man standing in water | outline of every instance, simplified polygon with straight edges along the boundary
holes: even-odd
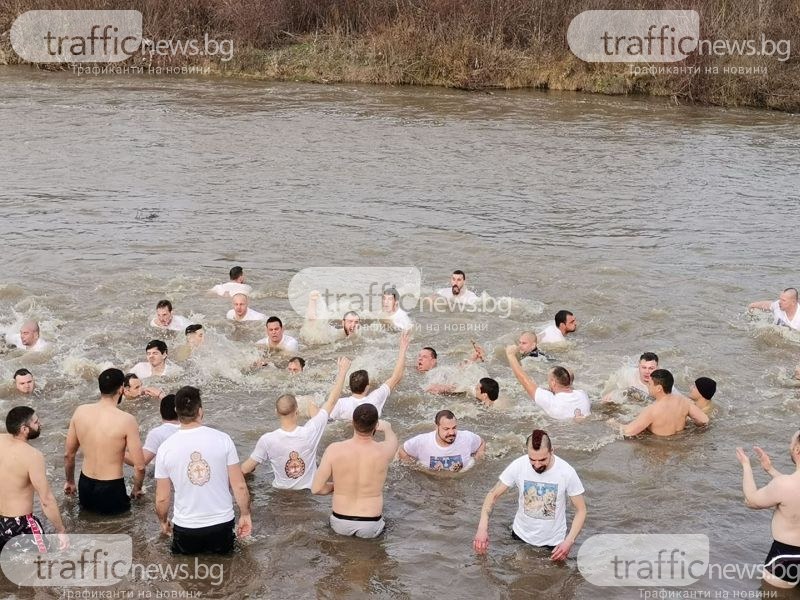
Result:
[[[330,522],[332,528],[337,534],[367,538],[374,538],[381,534],[385,525],[382,515],[383,505],[383,489],[389,465],[398,450],[398,440],[389,423],[378,418],[378,409],[371,404],[360,404],[353,412],[354,435],[350,440],[330,444],[324,453],[311,486],[312,493],[323,495],[333,494]],[[384,442],[377,442],[373,439],[376,432],[384,432]]]
[[[753,447],[762,466],[773,478],[767,485],[759,489],[755,482],[749,458],[741,447],[737,447],[736,454],[743,469],[743,491],[746,505],[753,509],[773,508],[774,512],[771,526],[773,543],[764,562],[763,580],[774,587],[788,589],[795,587],[800,583],[800,521],[797,516],[800,512],[800,430],[792,436],[789,449],[791,461],[795,464],[795,471],[787,476],[772,467],[770,457],[760,447]]]
[[[798,290],[795,288],[786,288],[780,295],[777,301],[760,301],[751,303],[747,308],[772,311],[776,325],[787,326],[795,330],[800,330],[800,310],[798,310]]]
[[[102,371],[98,379],[101,397],[96,403],[80,405],[71,418],[67,435],[64,460],[66,478],[65,493],[72,496],[76,490],[74,478],[76,452],[82,447],[83,462],[77,491],[81,508],[100,514],[111,515],[126,512],[130,509],[130,499],[126,490],[123,474],[123,464],[126,448],[130,460],[134,467],[134,481],[131,496],[137,498],[143,495],[142,487],[145,471],[141,440],[136,419],[130,414],[121,410],[117,406],[122,396],[125,377],[121,370],[113,368]]]

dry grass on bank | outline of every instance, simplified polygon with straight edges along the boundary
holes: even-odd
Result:
[[[193,0],[178,3],[149,0],[127,3],[116,0],[46,2],[39,0],[0,0],[0,63],[18,60],[9,47],[8,30],[18,14],[33,9],[138,9],[144,14],[144,34],[152,39],[194,39],[208,33],[211,38],[235,40],[235,59],[213,65],[220,74],[302,81],[437,85],[469,89],[534,87],[618,94],[636,93],[672,96],[680,100],[731,106],[742,105],[800,111],[800,61],[796,56],[785,62],[763,57],[690,57],[691,64],[702,67],[697,75],[632,75],[626,65],[592,64],[575,59],[566,44],[566,32],[571,19],[584,10],[623,8],[614,0]],[[700,13],[702,38],[739,40],[767,38],[790,40],[793,51],[800,52],[800,0],[689,0],[683,3],[634,0],[623,7],[630,9],[695,9]],[[767,67],[767,75],[722,74],[725,66]],[[719,67],[719,74],[706,73],[704,67]]]

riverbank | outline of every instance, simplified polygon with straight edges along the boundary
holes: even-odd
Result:
[[[683,62],[660,65],[669,69],[652,72],[625,64],[586,63],[574,56],[566,45],[566,31],[572,17],[584,10],[602,8],[602,0],[577,2],[581,6],[531,5],[520,0],[509,0],[501,5],[477,0],[451,0],[423,6],[407,1],[357,3],[346,0],[309,0],[271,4],[267,7],[246,0],[221,6],[195,0],[179,8],[166,8],[148,0],[136,7],[144,14],[145,35],[152,39],[185,39],[205,37],[231,40],[234,50],[230,61],[185,56],[135,57],[127,63],[167,66],[186,65],[202,66],[210,73],[227,76],[324,83],[363,83],[393,85],[432,85],[471,90],[530,88],[577,91],[615,95],[632,94],[673,97],[678,102],[763,108],[792,112],[800,111],[800,61],[790,56],[692,55]],[[700,13],[703,40],[786,40],[785,48],[800,48],[800,2],[747,3],[732,10],[729,0],[696,0],[691,7]],[[20,64],[10,45],[8,31],[23,7],[0,6],[0,64]],[[662,8],[646,0],[639,8]]]

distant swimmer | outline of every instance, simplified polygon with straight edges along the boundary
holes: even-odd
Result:
[[[539,358],[550,359],[547,355],[538,348],[538,337],[533,331],[524,331],[519,337],[517,343],[518,353],[520,359],[529,358]]]
[[[29,395],[33,393],[35,389],[35,383],[33,375],[28,369],[21,368],[14,373],[13,378],[16,390],[21,394],[25,395]]]
[[[159,388],[153,387],[144,387],[140,378],[134,373],[127,373],[124,378],[123,395],[122,399],[127,400],[134,400],[144,396],[156,398],[160,400],[165,396],[165,392]]]
[[[155,458],[162,443],[179,430],[180,424],[175,407],[175,394],[168,394],[161,399],[160,404],[160,414],[162,423],[149,431],[145,438],[143,446],[143,453],[145,466],[149,465]],[[127,459],[125,464],[130,464]]]
[[[172,304],[169,300],[163,299],[158,302],[156,306],[156,314],[149,324],[153,327],[173,331],[184,331],[191,323],[187,318],[182,316],[173,314],[173,308]]]
[[[567,310],[560,310],[555,314],[554,323],[546,327],[538,336],[538,342],[544,344],[563,343],[566,339],[567,335],[576,331],[577,327],[577,321],[573,313]]]
[[[264,314],[249,308],[249,297],[245,294],[241,293],[237,293],[232,296],[232,304],[233,308],[229,310],[226,316],[227,319],[239,322],[250,321],[265,321],[267,317]]]
[[[760,447],[753,447],[763,468],[772,476],[772,480],[763,488],[757,489],[749,458],[741,447],[736,449],[737,458],[743,468],[743,489],[746,505],[753,509],[774,508],[771,529],[773,543],[764,561],[763,580],[774,587],[788,589],[796,587],[800,581],[800,513],[800,430],[792,436],[789,449],[790,457],[795,466],[794,472],[788,475],[782,474],[772,466],[769,456]]]
[[[123,463],[126,451],[134,467],[134,477],[131,497],[137,498],[143,495],[142,485],[145,472],[144,460],[137,421],[132,415],[119,409],[117,405],[123,393],[124,375],[119,369],[110,368],[102,372],[98,378],[100,398],[96,403],[80,405],[75,411],[70,421],[65,446],[64,464],[66,479],[64,490],[66,494],[73,495],[76,490],[74,478],[76,453],[81,448],[83,455],[83,463],[77,489],[80,506],[88,511],[106,515],[123,513],[130,510],[130,499],[127,492],[123,475]]]
[[[774,321],[776,325],[785,326],[795,330],[800,330],[800,312],[798,309],[798,290],[795,288],[786,288],[780,295],[777,301],[760,301],[751,303],[748,307],[750,309],[757,309],[771,311],[774,317]]]
[[[295,356],[290,359],[287,365],[287,371],[295,375],[300,373],[304,370],[306,363],[305,359],[299,356]]]
[[[565,560],[584,525],[587,514],[583,485],[574,468],[554,453],[550,438],[545,431],[536,429],[526,440],[527,454],[514,460],[501,474],[498,482],[487,495],[484,501],[476,534],[473,543],[474,550],[479,554],[487,552],[489,545],[488,529],[490,516],[496,502],[508,489],[516,486],[518,490],[518,508],[512,525],[512,537],[531,545],[550,550],[552,561]],[[568,533],[566,526],[566,500],[568,496],[575,511],[573,520]]]
[[[671,436],[685,429],[687,416],[698,426],[708,425],[709,417],[703,411],[686,397],[673,392],[674,377],[667,369],[657,369],[651,373],[651,380],[649,384],[649,395],[656,399],[653,403],[644,408],[640,414],[630,423],[621,426],[620,431],[625,437],[635,436],[647,430],[658,436]],[[611,424],[616,424],[612,419]]]
[[[485,452],[485,441],[478,435],[466,430],[458,430],[458,423],[455,415],[452,411],[444,409],[438,412],[435,417],[435,431],[415,436],[405,442],[399,449],[399,458],[403,461],[415,461],[425,468],[434,471],[447,471],[454,472],[465,471],[474,465],[475,461],[482,458]]]
[[[351,420],[353,416],[353,411],[360,405],[367,403],[376,407],[379,416],[393,388],[394,390],[402,379],[405,369],[406,354],[410,343],[410,334],[407,330],[400,335],[398,356],[393,371],[388,379],[381,385],[373,390],[370,385],[369,373],[365,370],[357,370],[350,374],[349,384],[352,395],[340,399],[329,415],[332,420]]]
[[[394,288],[390,288],[383,291],[382,302],[382,319],[388,321],[395,329],[404,330],[408,330],[412,328],[413,324],[406,311],[401,308],[399,302],[399,292]]]
[[[40,337],[40,330],[39,325],[36,321],[30,320],[23,323],[18,334],[7,334],[6,339],[8,345],[29,351],[41,351],[46,349],[49,345],[45,340]]]
[[[230,280],[228,282],[216,285],[209,291],[223,297],[231,297],[239,293],[244,294],[249,296],[252,291],[252,286],[245,284],[245,276],[242,266],[235,266],[230,270],[229,275]]]
[[[0,471],[3,475],[0,479],[0,515],[0,551],[15,537],[21,535],[32,535],[35,546],[29,549],[43,553],[47,551],[41,521],[33,515],[34,491],[38,496],[44,513],[55,528],[59,538],[59,548],[63,550],[69,545],[57,503],[47,480],[45,459],[41,452],[30,445],[29,441],[38,438],[41,432],[40,418],[31,407],[18,406],[10,409],[5,421],[7,433],[0,435]],[[24,545],[19,549],[27,550]]]
[[[435,349],[431,347],[424,347],[419,351],[416,363],[416,370],[420,373],[426,373],[437,367],[438,354]]]
[[[689,397],[706,415],[711,416],[714,411],[715,407],[711,400],[715,394],[717,385],[715,380],[707,377],[701,377],[695,380],[694,386],[690,389]]]
[[[203,346],[205,339],[205,331],[202,324],[191,324],[186,327],[184,331],[186,339],[186,343],[175,349],[174,357],[177,362],[185,362],[199,347]]]
[[[279,351],[291,353],[296,353],[299,348],[299,343],[294,337],[290,336],[284,332],[283,324],[280,318],[276,316],[270,316],[267,320],[265,325],[267,336],[257,341],[255,345],[263,346],[272,351]]]
[[[615,397],[621,396],[625,398],[641,402],[649,398],[649,386],[652,372],[658,369],[659,361],[657,354],[650,352],[645,352],[639,357],[638,367],[623,367],[609,379],[605,387],[602,402],[614,402]]]
[[[488,377],[484,377],[479,379],[475,386],[467,390],[463,390],[454,384],[433,384],[427,387],[425,391],[435,394],[442,395],[456,395],[463,394],[470,395],[476,399],[479,403],[486,407],[494,407],[499,397],[500,389],[498,382],[494,379]]]
[[[535,403],[543,409],[546,414],[552,418],[562,420],[585,417],[591,413],[591,403],[585,391],[573,389],[573,374],[563,366],[554,366],[548,373],[548,383],[549,389],[542,388],[528,373],[524,371],[517,357],[518,348],[515,344],[506,347],[506,355],[510,366],[516,378]]]
[[[173,377],[182,374],[184,369],[168,359],[168,349],[166,343],[160,340],[151,340],[146,346],[146,352],[147,362],[139,362],[130,369],[140,380],[144,380],[154,377]]]
[[[158,449],[155,461],[156,495],[155,507],[163,535],[172,534],[171,550],[173,554],[229,554],[234,550],[235,535],[244,538],[252,533],[249,492],[239,462],[237,451],[231,437],[223,432],[204,425],[204,412],[199,388],[184,386],[175,393],[175,407],[180,423],[180,429],[162,442]],[[238,525],[235,526],[234,497],[240,513]],[[173,519],[169,521],[169,512],[174,489]]]
[[[473,292],[465,288],[466,274],[460,270],[456,270],[451,274],[450,286],[436,290],[435,295],[447,299],[449,303],[468,304],[475,304],[479,297]]]
[[[357,337],[360,332],[360,316],[354,311],[351,310],[344,313],[340,323],[341,327],[331,327],[331,333],[337,337],[348,338]],[[322,303],[322,309],[327,310],[319,292],[315,290],[309,294],[309,302],[307,307],[305,319],[307,323],[313,324],[320,320],[318,307],[318,303]]]
[[[354,432],[352,439],[332,443],[326,448],[312,482],[312,493],[322,495],[332,494],[332,513],[329,520],[332,529],[338,534],[363,538],[374,538],[381,534],[385,526],[383,515],[383,490],[389,465],[398,451],[398,440],[389,423],[379,419],[377,408],[371,404],[362,404],[355,408],[352,417]],[[384,433],[384,441],[378,443],[374,438],[376,432]]]
[[[351,364],[349,359],[342,357],[338,359],[338,372],[334,384],[326,401],[315,415],[311,417],[305,425],[298,426],[298,405],[295,396],[288,394],[281,395],[276,402],[276,410],[280,423],[280,428],[265,434],[259,439],[251,456],[242,463],[242,471],[246,475],[254,471],[259,464],[269,461],[274,472],[273,487],[281,489],[310,489],[316,470],[316,453],[330,415],[342,392],[344,381]]]

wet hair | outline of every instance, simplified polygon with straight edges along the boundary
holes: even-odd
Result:
[[[642,361],[648,362],[653,361],[657,363],[658,365],[659,359],[656,353],[650,352],[645,352],[640,356],[639,360]]]
[[[466,276],[464,272],[461,270],[456,270],[451,274],[456,275],[461,275],[466,281]]]
[[[428,350],[431,354],[433,359],[438,359],[438,355],[436,351],[436,350],[431,347],[423,347],[422,350]]]
[[[344,320],[351,316],[354,317],[359,318],[358,312],[350,310],[352,311],[348,311],[343,315],[342,320]]]
[[[134,373],[128,373],[124,375],[124,379],[123,384],[126,387],[130,387],[130,381],[133,379],[139,379],[137,375]]]
[[[243,268],[240,266],[235,266],[229,270],[229,276],[230,280],[234,280],[237,279],[243,275]]]
[[[125,384],[125,374],[120,369],[114,368],[110,368],[105,370],[99,375],[98,380],[99,388],[101,395],[109,395],[115,392]]]
[[[572,312],[567,310],[559,310],[555,315],[554,319],[556,327],[567,322],[567,316],[574,316]]]
[[[658,369],[652,372],[651,377],[653,384],[662,386],[663,391],[668,394],[672,393],[674,382],[674,377],[667,369]]]
[[[297,356],[291,358],[288,362],[290,365],[292,362],[296,362],[300,365],[301,369],[301,370],[305,368],[306,364],[306,360],[301,357]]]
[[[175,406],[175,394],[167,394],[161,399],[160,406],[160,414],[163,420],[168,421],[173,421],[178,419],[178,417]]]
[[[15,380],[19,376],[23,376],[32,375],[32,373],[27,369],[25,368],[21,368],[16,371],[15,372],[12,379]]]
[[[563,366],[554,366],[551,371],[557,383],[562,386],[569,386],[573,383],[573,378],[571,372]]]
[[[349,379],[349,385],[352,393],[359,394],[364,392],[369,384],[369,379],[368,372],[362,369],[352,372]]]
[[[7,415],[6,420],[6,431],[13,436],[17,435],[20,431],[21,427],[29,422],[35,413],[35,409],[25,406],[19,406],[11,409]]]
[[[291,394],[282,394],[276,401],[276,410],[279,415],[283,416],[287,416],[296,411],[298,407],[296,397]]]
[[[384,296],[389,295],[393,296],[396,301],[399,301],[399,294],[396,288],[392,287],[391,287],[384,290],[383,293]]]
[[[191,324],[186,327],[185,331],[185,335],[189,336],[188,335],[196,332],[203,329],[203,328],[202,324]]]
[[[547,450],[552,450],[552,444],[549,435],[543,430],[537,429],[532,431],[531,435],[529,435],[526,441],[526,447],[533,450],[539,450],[543,448]]]
[[[195,420],[199,414],[199,410],[202,406],[200,391],[198,388],[191,386],[184,386],[177,391],[175,395],[175,408],[177,416],[181,423],[189,423]]]
[[[166,307],[171,313],[173,309],[172,303],[168,300],[164,299],[158,302],[156,307],[157,309]]]
[[[490,400],[494,401],[498,398],[499,394],[499,385],[497,381],[491,378],[481,378],[479,381],[480,388],[482,393],[486,393]]]
[[[280,318],[276,316],[271,316],[267,319],[266,324],[267,327],[270,323],[274,323],[277,322],[282,329],[283,325],[282,322]]]
[[[165,354],[168,352],[167,345],[164,341],[158,340],[151,340],[146,346],[146,351],[147,351],[153,348],[157,348],[161,354]]]
[[[373,405],[369,403],[365,403],[356,407],[353,413],[353,425],[355,430],[360,433],[365,434],[373,433],[379,419],[378,409]]]
[[[454,419],[456,418],[453,412],[447,409],[443,409],[438,412],[435,417],[435,423],[438,427],[442,419]]]
[[[791,287],[784,289],[784,292],[788,292],[793,293],[794,299],[797,303],[798,299],[798,290],[795,288]]]

